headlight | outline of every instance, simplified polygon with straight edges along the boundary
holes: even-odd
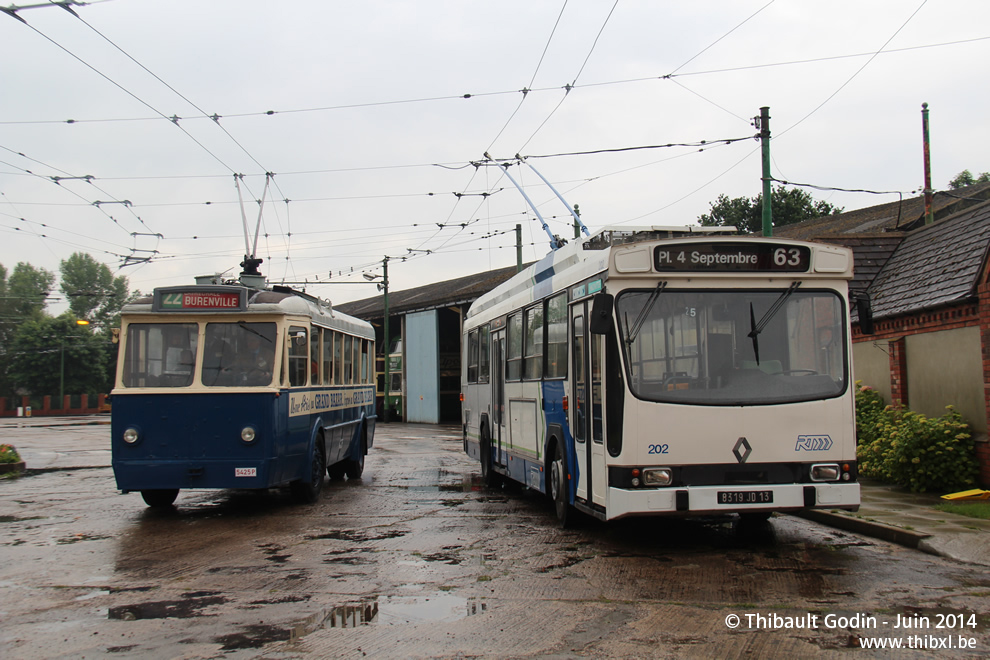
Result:
[[[251,427],[249,426],[242,429],[240,436],[242,440],[246,443],[252,443],[256,438],[256,431]]]
[[[122,436],[124,441],[128,444],[133,444],[137,442],[139,438],[139,431],[131,426],[124,431]]]
[[[669,486],[672,482],[672,472],[670,468],[645,468],[642,472],[644,486]]]
[[[838,464],[817,464],[811,466],[810,476],[812,481],[837,481],[840,476],[840,470]]]

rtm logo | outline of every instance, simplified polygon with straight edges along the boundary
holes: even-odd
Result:
[[[828,435],[803,435],[798,437],[797,442],[795,447],[795,451],[825,451],[831,448],[833,441]]]

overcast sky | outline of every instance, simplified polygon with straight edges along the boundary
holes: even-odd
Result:
[[[243,210],[252,233],[265,195],[257,253],[270,280],[356,282],[388,256],[392,291],[515,264],[514,226],[522,223],[526,261],[547,254],[548,237],[502,168],[479,165],[521,155],[559,190],[590,227],[693,224],[719,195],[755,197],[761,190],[761,161],[752,118],[769,105],[773,177],[825,187],[912,192],[923,187],[922,102],[930,106],[933,186],[943,190],[960,170],[990,171],[990,3],[985,0],[757,0],[670,2],[658,0],[360,0],[108,0],[74,8],[79,18],[53,5],[0,16],[0,235],[0,261],[9,271],[21,260],[57,273],[60,261],[85,250],[143,292],[221,271],[235,277],[246,248],[235,174],[242,174]],[[557,235],[571,236],[568,211],[529,167],[509,167]],[[814,196],[850,210],[896,200],[898,196],[808,190]],[[320,284],[306,289],[337,303],[376,295],[373,285]]]

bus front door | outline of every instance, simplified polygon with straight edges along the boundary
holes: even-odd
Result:
[[[585,301],[571,307],[571,354],[572,370],[570,379],[569,422],[573,437],[577,475],[576,497],[586,502],[605,506],[606,472],[604,449],[604,416],[602,376],[604,342],[602,336],[587,332],[587,310]]]

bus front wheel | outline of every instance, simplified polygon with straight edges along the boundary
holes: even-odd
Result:
[[[310,482],[301,480],[290,483],[290,489],[295,499],[303,503],[313,503],[318,499],[323,487],[324,474],[326,467],[323,438],[319,437],[314,444],[313,452],[310,465]]]
[[[172,506],[178,495],[179,489],[155,489],[153,490],[142,490],[141,495],[147,505],[152,508],[166,508]]]

